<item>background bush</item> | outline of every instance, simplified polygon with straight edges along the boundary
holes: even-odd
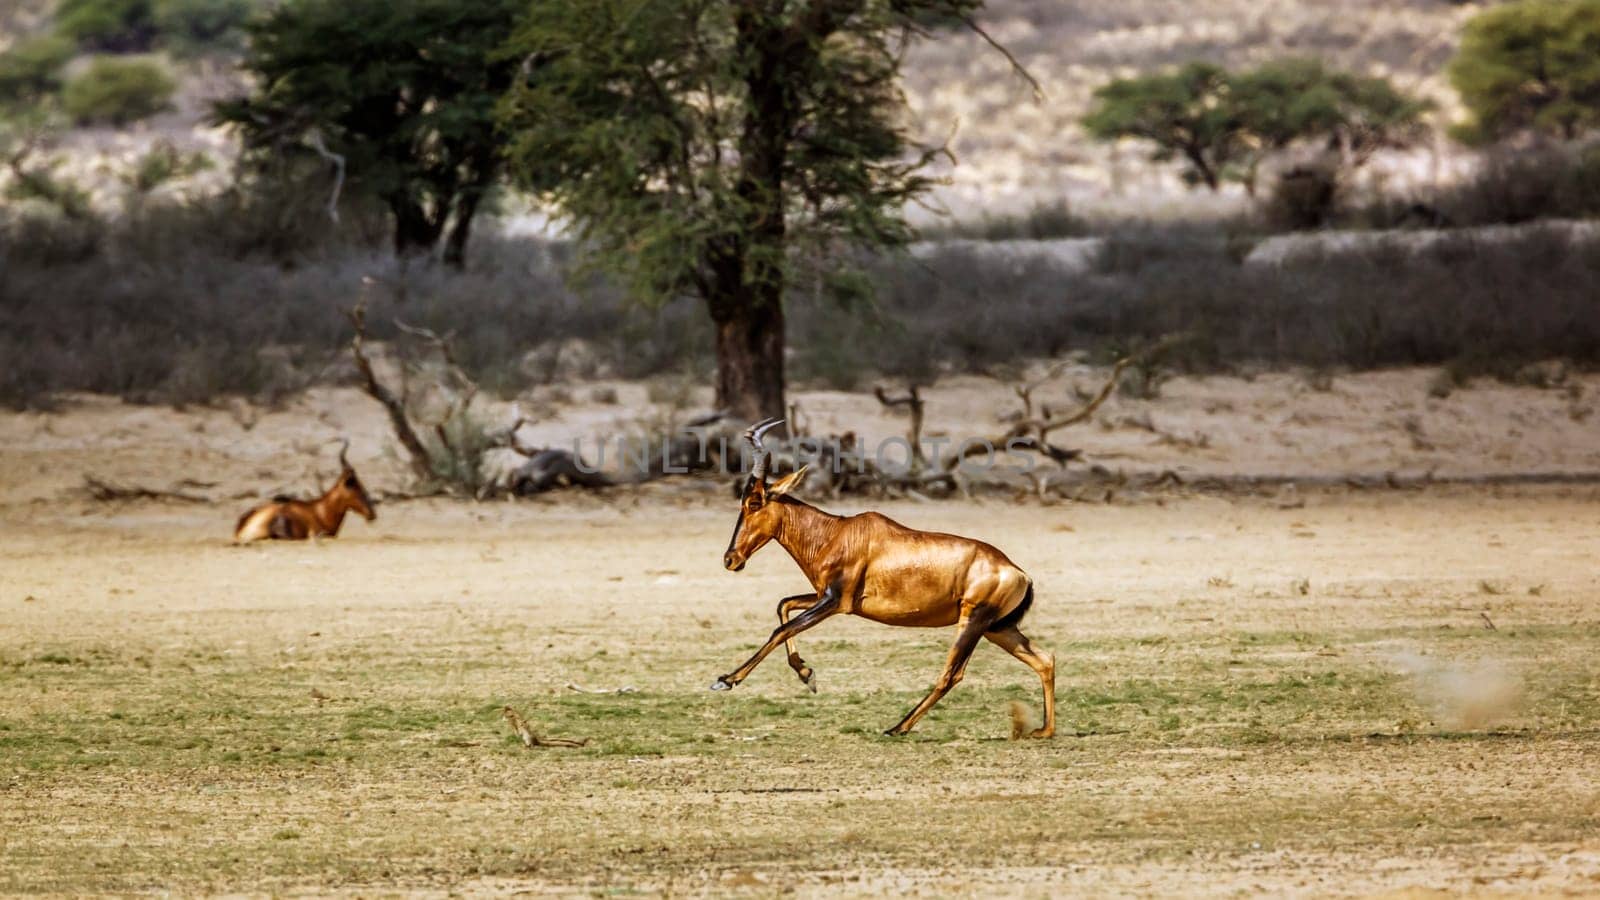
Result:
[[[70,39],[86,50],[117,53],[144,52],[151,48],[157,34],[151,0],[61,0],[56,12],[56,27],[59,34]]]
[[[610,284],[569,282],[570,245],[486,235],[465,272],[393,261],[382,226],[362,232],[357,206],[337,229],[314,206],[298,212],[283,194],[263,199],[236,192],[199,205],[153,203],[117,223],[25,216],[0,221],[0,405],[44,406],[62,391],[96,391],[142,402],[191,403],[236,394],[270,400],[319,379],[348,377],[345,311],[361,297],[363,276],[377,277],[369,320],[377,338],[393,337],[395,318],[455,334],[463,366],[489,388],[509,392],[552,375],[524,358],[544,344],[582,338],[603,368],[630,379],[666,373],[704,379],[712,368],[709,330],[693,302],[679,301],[654,312],[629,303]],[[1259,367],[1366,368],[1416,364],[1450,365],[1459,373],[1511,374],[1528,362],[1555,357],[1600,364],[1600,310],[1591,287],[1600,280],[1600,240],[1577,241],[1561,230],[1535,228],[1490,242],[1456,235],[1414,253],[1397,247],[1297,258],[1281,266],[1245,264],[1230,223],[1125,228],[1110,233],[1098,264],[1088,271],[1045,257],[1017,257],[970,243],[936,246],[917,256],[867,260],[877,303],[855,310],[791,296],[792,377],[800,384],[854,388],[884,377],[928,380],[956,372],[1004,372],[1023,360],[1081,350],[1102,358],[1176,332],[1192,336],[1166,362],[1192,372],[1248,371]],[[261,250],[265,238],[281,243],[282,257]]]
[[[61,71],[75,53],[75,48],[71,41],[58,36],[42,36],[19,42],[0,55],[0,110],[11,105],[33,104],[43,97],[59,91],[63,84]]]
[[[235,50],[244,46],[242,29],[257,5],[250,0],[153,0],[152,20],[164,46],[182,53],[193,53],[222,50]]]
[[[95,59],[85,71],[68,82],[62,94],[63,109],[78,123],[122,125],[154,115],[170,107],[170,101],[176,90],[176,82],[161,63],[151,59],[127,59],[100,57]]]
[[[1301,230],[1319,228],[1332,222],[1340,210],[1342,186],[1337,169],[1329,165],[1307,164],[1288,169],[1276,178],[1261,211],[1267,226],[1276,229]]]

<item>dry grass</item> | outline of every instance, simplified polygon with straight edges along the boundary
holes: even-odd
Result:
[[[1037,578],[1041,596],[1026,630],[1059,657],[1062,737],[1050,742],[1007,741],[1009,703],[1038,704],[1033,675],[989,647],[978,652],[967,680],[905,741],[879,737],[933,679],[950,635],[835,620],[800,643],[823,688],[811,696],[775,658],[732,695],[704,691],[774,625],[771,606],[798,583],[790,562],[769,550],[737,578],[716,565],[729,517],[722,507],[392,504],[333,543],[235,550],[224,543],[228,512],[148,506],[113,513],[6,506],[0,651],[1,892],[513,890],[767,893],[794,884],[807,893],[1112,891],[1141,893],[1358,892],[1409,887],[1587,890],[1600,871],[1592,824],[1600,809],[1590,761],[1599,749],[1595,603],[1593,493],[1319,495],[1297,510],[1203,498],[1161,508],[914,506],[889,511],[908,522],[993,538]],[[1402,652],[1470,669],[1488,662],[1524,680],[1521,705],[1473,729],[1439,716],[1395,657]],[[526,749],[500,717],[511,703],[538,734],[590,739],[586,747]],[[577,694],[565,685],[638,687],[632,694]],[[1484,578],[1509,586],[1506,595],[1482,595]],[[1480,625],[1487,604],[1499,629]]]

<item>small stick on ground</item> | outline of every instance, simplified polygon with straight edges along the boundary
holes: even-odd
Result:
[[[569,690],[586,694],[595,694],[599,695],[608,694],[619,694],[634,693],[638,690],[630,685],[625,685],[615,688],[588,688],[577,684],[573,682],[569,682],[565,685]]]
[[[1480,612],[1480,616],[1484,623],[1487,630],[1496,631],[1498,630],[1487,612]]]
[[[503,716],[526,747],[584,747],[589,739],[541,738],[531,730],[525,720],[509,705],[505,705],[502,709]]]

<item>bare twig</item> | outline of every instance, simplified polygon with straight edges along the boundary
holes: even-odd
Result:
[[[1045,101],[1045,94],[1040,83],[1015,57],[1010,51],[991,36],[970,16],[965,16],[962,21],[969,29],[978,35],[1005,58],[1015,73],[1026,81],[1031,87],[1034,100],[1039,103]]]
[[[922,432],[925,404],[920,395],[918,386],[914,382],[908,386],[907,394],[897,397],[890,397],[882,386],[875,387],[874,394],[882,405],[889,408],[906,407],[910,414],[908,437],[914,468],[919,468],[928,462],[922,448]]]
[[[1037,431],[1041,439],[1045,438],[1051,431],[1081,423],[1091,418],[1113,393],[1123,372],[1137,360],[1132,355],[1119,359],[1114,365],[1110,374],[1098,392],[1086,403],[1073,413],[1065,416],[1043,420],[1028,420],[1018,425],[1025,430],[1032,429]]]
[[[345,179],[346,165],[345,157],[341,154],[335,153],[328,150],[319,131],[312,131],[308,143],[312,150],[329,162],[334,167],[335,181],[326,208],[330,219],[335,223],[339,222],[338,205]]]
[[[1014,386],[1013,389],[1023,403],[1023,419],[1033,418],[1032,394],[1039,388],[1058,377],[1071,363],[1063,362],[1050,367],[1043,376],[1033,381]]]

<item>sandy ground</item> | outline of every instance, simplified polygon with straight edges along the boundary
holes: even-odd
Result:
[[[1174,495],[1138,505],[901,502],[883,508],[906,523],[991,539],[1035,577],[1040,598],[1024,629],[1059,657],[1062,737],[1046,742],[1008,742],[1007,703],[1039,704],[1037,680],[994,648],[980,648],[968,677],[906,741],[878,738],[934,678],[950,634],[833,620],[800,641],[823,689],[807,694],[777,656],[730,695],[703,688],[749,653],[773,625],[773,602],[803,586],[791,563],[772,547],[736,577],[719,567],[733,515],[720,485],[697,492],[626,491],[508,503],[392,502],[333,542],[232,548],[226,537],[245,493],[308,485],[329,432],[347,431],[372,481],[398,476],[374,412],[335,390],[258,418],[217,409],[180,413],[89,400],[58,413],[0,419],[0,892],[536,893],[1046,895],[1366,895],[1429,890],[1570,894],[1600,892],[1600,503],[1595,486],[1436,487],[1423,491],[1301,490],[1293,496]],[[1177,383],[1157,402],[1107,411],[1213,437],[1203,453],[1182,452],[1144,428],[1081,429],[1082,444],[1107,465],[1324,472],[1434,466],[1466,473],[1600,468],[1592,435],[1568,410],[1587,396],[1493,386],[1429,399],[1424,372],[1341,379],[1326,393],[1283,377]],[[218,502],[97,504],[79,492],[89,468],[112,478],[171,486],[190,478]],[[584,748],[527,751],[511,738],[497,712],[513,703],[542,735],[588,738]],[[963,381],[931,393],[944,423],[998,393]],[[873,408],[858,397],[803,395],[819,419]],[[1412,445],[1414,414],[1431,449]]]
[[[1051,439],[1084,450],[1084,462],[1121,474],[1175,472],[1184,477],[1385,477],[1489,478],[1512,475],[1600,475],[1600,374],[1568,374],[1555,389],[1515,386],[1484,379],[1440,397],[1429,391],[1440,376],[1436,370],[1412,369],[1315,379],[1297,374],[1171,379],[1151,401],[1113,397],[1090,425],[1059,431]],[[355,389],[316,389],[273,411],[233,404],[185,410],[131,406],[99,396],[71,399],[56,413],[0,413],[0,505],[47,501],[82,487],[86,472],[113,482],[171,489],[234,504],[281,492],[307,493],[332,477],[339,436],[352,440],[350,455],[372,491],[403,490],[408,476],[380,406]],[[519,436],[533,446],[579,447],[592,462],[600,445],[608,447],[607,468],[615,468],[620,439],[640,434],[641,422],[684,422],[711,404],[706,390],[682,391],[679,407],[650,401],[647,385],[622,382],[596,382],[534,390],[518,406],[529,421]],[[927,403],[926,439],[946,439],[945,452],[965,437],[995,437],[1021,408],[1012,386],[1020,382],[965,375],[922,390]],[[806,432],[823,435],[854,431],[871,447],[906,434],[906,419],[882,408],[870,393],[802,390],[793,393]],[[1104,369],[1071,367],[1034,392],[1036,406],[1071,411],[1104,380]],[[510,403],[484,409],[485,420],[508,424],[514,416]],[[1042,377],[1046,366],[1036,363],[1018,378]]]

